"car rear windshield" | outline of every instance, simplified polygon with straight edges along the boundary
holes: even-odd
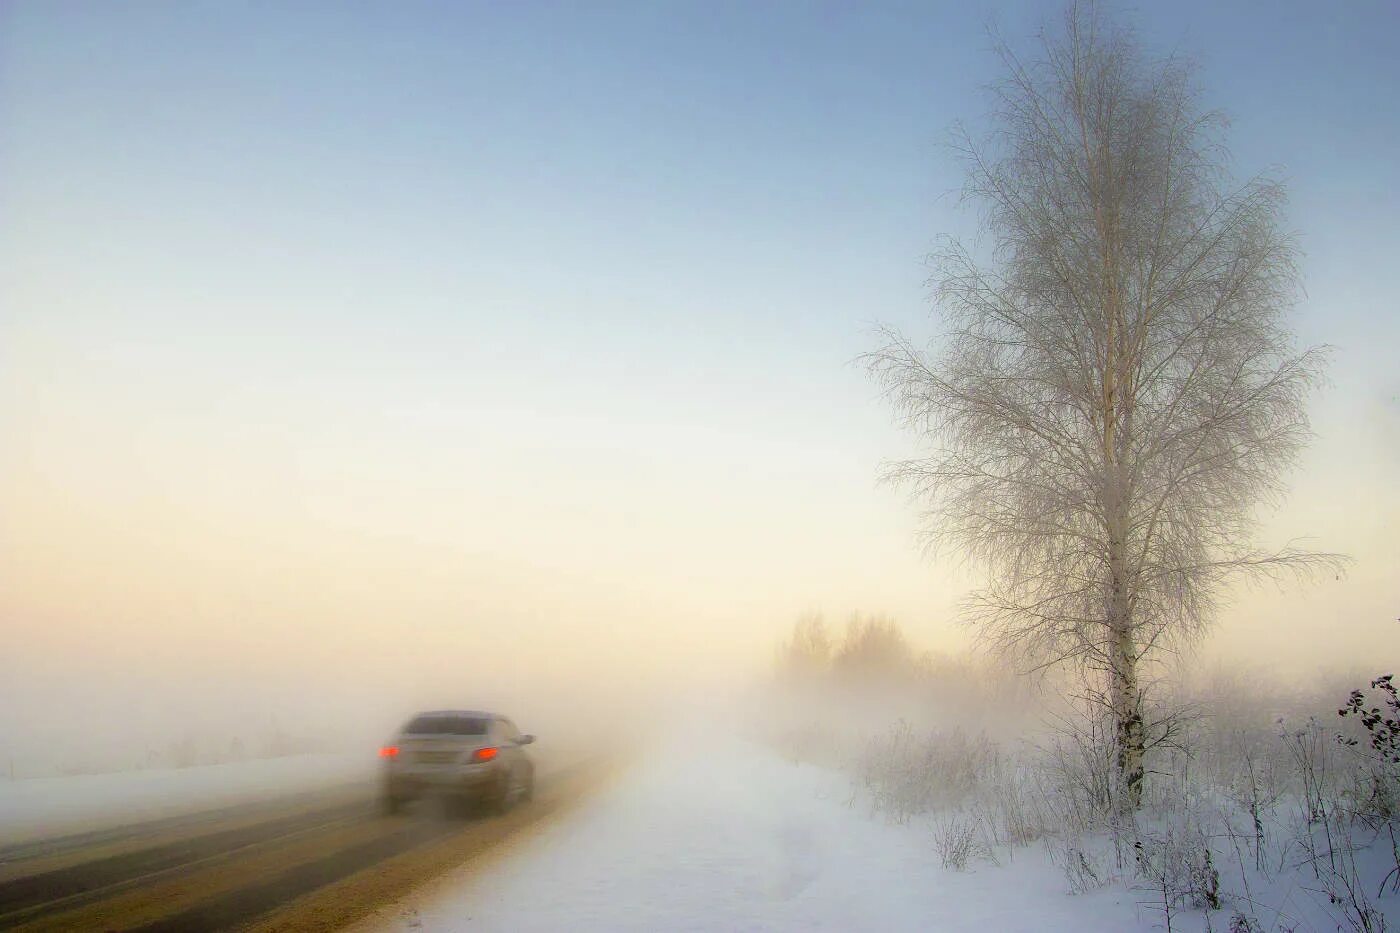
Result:
[[[426,735],[456,735],[475,736],[487,734],[489,720],[475,717],[435,715],[437,716],[420,716],[411,721],[405,729],[405,734]]]

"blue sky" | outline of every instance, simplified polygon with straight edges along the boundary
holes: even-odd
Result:
[[[142,639],[182,614],[235,603],[247,625],[283,626],[294,603],[301,619],[364,614],[363,656],[385,650],[360,590],[327,595],[313,612],[267,581],[344,566],[393,568],[392,592],[426,593],[421,624],[478,631],[476,619],[512,617],[539,633],[632,617],[639,632],[662,610],[724,635],[715,657],[754,656],[801,609],[895,611],[925,643],[956,644],[950,617],[965,580],[913,553],[914,514],[873,480],[879,462],[905,447],[852,358],[867,348],[873,320],[931,335],[921,260],[939,234],[973,230],[951,195],[961,175],[940,144],[955,119],[981,127],[985,85],[999,74],[984,27],[991,20],[1020,49],[1055,5],[739,3],[8,3],[0,15],[0,450],[4,553],[22,569],[0,593],[3,617],[86,633],[81,595],[126,612]],[[1242,175],[1274,167],[1290,180],[1308,290],[1297,324],[1305,340],[1338,345],[1334,389],[1317,403],[1320,438],[1299,480],[1297,533],[1358,537],[1325,544],[1361,552],[1354,590],[1324,599],[1360,617],[1393,618],[1382,592],[1398,557],[1384,533],[1387,503],[1337,507],[1337,488],[1380,492],[1397,464],[1400,216],[1400,8],[1394,3],[1197,3],[1129,7],[1148,45],[1197,57],[1208,102],[1233,114],[1232,148]],[[1265,600],[1234,609],[1237,630],[1261,629],[1282,604]],[[179,598],[128,581],[182,567]],[[491,578],[470,600],[441,582],[457,572]],[[684,652],[701,643],[665,632],[651,636]],[[385,558],[386,547],[419,555],[427,563]],[[149,552],[128,545],[146,524]]]
[[[55,4],[6,5],[0,75],[7,249],[45,263],[64,253],[95,278],[146,279],[157,269],[167,288],[243,292],[284,329],[366,326],[373,341],[391,301],[401,325],[418,331],[521,330],[630,357],[645,328],[681,328],[687,353],[736,338],[820,353],[870,319],[917,320],[923,310],[920,258],[936,233],[967,229],[943,196],[959,178],[939,143],[953,119],[977,121],[984,108],[978,89],[996,74],[983,27],[990,21],[1018,40],[1054,6],[783,4]],[[1394,244],[1374,235],[1396,211],[1394,168],[1400,153],[1399,67],[1389,43],[1400,21],[1393,2],[1326,8],[1314,4],[1178,5],[1136,13],[1149,43],[1199,56],[1211,100],[1235,114],[1234,146],[1243,172],[1279,165],[1293,181],[1296,219],[1318,275],[1345,279],[1354,266],[1373,269]]]

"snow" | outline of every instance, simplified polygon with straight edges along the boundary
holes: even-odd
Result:
[[[0,781],[0,844],[13,844],[70,832],[101,829],[194,811],[255,801],[371,778],[376,760],[362,756],[330,755],[307,755],[197,767]]]
[[[450,883],[444,895],[400,906],[389,928],[424,930],[889,930],[1017,930],[1150,929],[1161,922],[1137,893],[1121,889],[1069,896],[1064,878],[1038,846],[1018,851],[1014,862],[958,874],[941,868],[926,828],[885,825],[850,800],[850,783],[841,774],[787,762],[762,746],[706,741],[668,747],[646,758],[605,791],[505,859]]]

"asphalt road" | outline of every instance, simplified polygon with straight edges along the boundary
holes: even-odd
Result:
[[[534,799],[501,815],[451,814],[428,800],[402,815],[390,817],[377,813],[372,785],[343,785],[283,798],[0,848],[0,929],[188,931],[252,928],[270,930],[335,930],[355,922],[451,867],[488,860],[587,796],[613,769],[603,762],[591,762],[540,774]]]

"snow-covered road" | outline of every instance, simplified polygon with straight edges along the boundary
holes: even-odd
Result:
[[[1014,864],[959,874],[942,869],[926,829],[887,825],[850,803],[849,782],[839,774],[785,761],[758,745],[703,740],[656,750],[591,802],[500,861],[446,879],[433,889],[380,915],[390,929],[550,931],[681,930],[1030,930],[1045,931],[1150,929],[1161,922],[1129,892],[1108,890],[1085,896],[1067,895],[1065,880],[1037,847],[1018,852]]]

